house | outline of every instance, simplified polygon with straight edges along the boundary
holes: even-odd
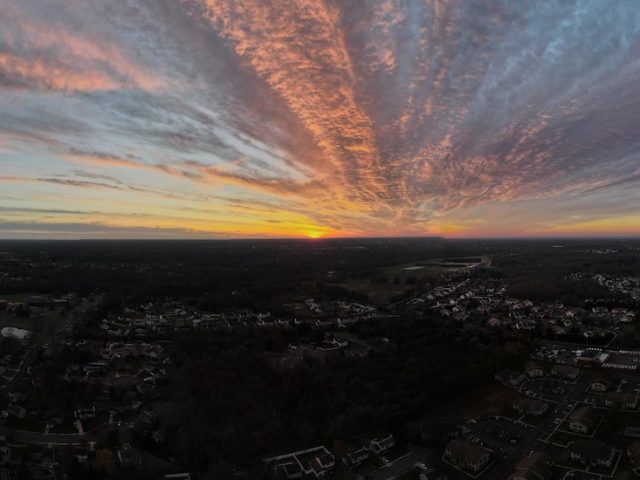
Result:
[[[12,416],[20,419],[24,419],[26,417],[27,413],[25,408],[19,405],[14,403],[9,406],[8,410],[8,414]]]
[[[72,451],[74,458],[80,463],[86,464],[88,462],[89,456],[89,450],[87,447],[79,446],[75,446]]]
[[[540,377],[544,376],[544,369],[534,361],[529,361],[524,364],[524,369],[527,375],[532,378]]]
[[[598,378],[593,380],[590,384],[590,389],[594,391],[600,392],[604,392],[608,390],[611,386],[611,382],[609,380],[602,378]]]
[[[335,467],[335,461],[333,455],[323,446],[319,446],[308,449],[264,459],[263,463],[268,473],[272,478],[279,479],[310,479],[314,478],[318,479],[328,477]]]
[[[498,327],[502,324],[501,320],[495,317],[491,317],[486,323],[487,326],[492,327]]]
[[[636,316],[637,315],[633,312],[627,312],[620,318],[620,322],[626,323],[630,323],[634,321]]]
[[[11,456],[11,449],[8,444],[5,436],[0,436],[0,465],[5,465],[10,462]]]
[[[444,459],[450,463],[463,469],[473,473],[477,473],[483,470],[490,462],[490,452],[487,450],[465,439],[452,439],[446,447],[444,454]]]
[[[569,419],[569,430],[576,433],[587,434],[593,431],[596,427],[598,425],[599,419],[598,415],[595,409],[591,407],[586,406],[580,408],[573,412]]]
[[[640,469],[640,441],[634,441],[627,449],[627,455],[629,459],[635,470]]]
[[[361,448],[348,453],[343,457],[342,461],[347,467],[351,467],[356,466],[360,464],[368,459],[370,455],[370,450],[366,447],[361,447]]]
[[[117,451],[117,457],[119,461],[121,466],[126,467],[131,467],[136,468],[142,466],[142,458],[140,454],[134,449],[130,447],[126,447]]]
[[[395,438],[391,434],[386,437],[382,438],[375,438],[371,440],[369,446],[369,450],[374,453],[380,455],[385,453],[391,448],[395,445]]]
[[[563,365],[557,364],[552,367],[551,374],[557,377],[565,379],[574,380],[579,376],[580,372],[579,368],[568,365]]]
[[[90,419],[95,418],[96,414],[96,409],[94,405],[93,407],[89,408],[80,408],[76,410],[75,409],[74,415],[77,420],[86,420]]]
[[[62,424],[64,420],[64,410],[62,409],[51,409],[48,413],[48,415],[47,422],[51,424],[51,425],[58,426]]]
[[[638,404],[638,395],[634,393],[612,392],[608,393],[605,393],[604,396],[605,405],[612,408],[633,410],[637,408]]]
[[[522,383],[526,380],[525,376],[521,373],[513,370],[504,369],[497,372],[494,376],[496,381],[514,386],[520,385]]]
[[[601,441],[589,439],[591,440],[582,440],[571,443],[568,448],[571,459],[585,466],[592,467],[611,467],[615,458],[615,449],[611,446]]]
[[[349,343],[347,340],[341,340],[335,337],[331,337],[324,340],[321,345],[317,348],[324,351],[333,350],[344,348],[348,347]]]
[[[540,452],[533,452],[521,459],[515,466],[514,471],[509,480],[550,480],[553,469],[553,460],[547,455]]]
[[[547,412],[548,408],[548,404],[545,402],[540,400],[529,398],[518,398],[513,401],[512,406],[515,411],[521,414],[531,415],[535,416],[539,416],[543,415]]]

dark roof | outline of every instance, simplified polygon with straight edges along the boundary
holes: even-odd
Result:
[[[534,369],[542,369],[543,371],[543,367],[537,363],[532,360],[525,362],[524,369],[527,371]]]
[[[631,444],[630,444],[627,450],[629,454],[636,463],[640,461],[640,441],[635,441]]]
[[[551,477],[553,466],[552,459],[547,455],[541,452],[535,452],[524,457],[516,464],[514,473],[531,480],[546,480]]]
[[[464,439],[454,439],[450,441],[446,448],[450,455],[456,459],[459,463],[478,463],[484,455],[490,452]]]
[[[580,455],[584,460],[588,462],[601,459],[606,459],[610,458],[613,447],[603,442],[596,440],[591,439],[587,440],[579,440],[572,443],[569,447],[570,452]]]
[[[570,422],[577,422],[582,423],[588,426],[595,426],[598,420],[598,415],[594,408],[586,406],[580,408],[573,412],[570,418]]]
[[[525,411],[533,411],[544,408],[548,404],[541,400],[525,397],[514,399],[513,404],[517,409]]]

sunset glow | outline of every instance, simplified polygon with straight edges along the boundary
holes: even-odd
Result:
[[[312,231],[314,230],[306,232],[306,235],[310,238],[314,239],[321,238],[323,235],[323,233],[319,231]]]
[[[0,0],[0,238],[303,238],[440,235],[449,237],[640,236],[640,7],[636,1],[471,2],[467,1],[381,0],[372,2],[227,0],[103,0]]]

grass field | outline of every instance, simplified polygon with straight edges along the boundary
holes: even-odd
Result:
[[[52,310],[45,309],[40,311],[39,316],[24,318],[18,317],[14,315],[10,315],[6,312],[0,312],[0,328],[8,326],[20,328],[29,330],[33,332],[34,336],[33,340],[37,342],[41,338],[47,338],[56,329],[60,322],[64,321],[65,315],[62,309],[58,307]]]
[[[25,329],[29,330],[33,330],[36,324],[39,319],[27,318],[22,318],[10,315],[5,312],[0,312],[0,328],[5,327],[13,327]]]

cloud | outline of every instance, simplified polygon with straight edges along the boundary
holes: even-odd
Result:
[[[499,229],[513,229],[517,218],[532,219],[543,229],[536,208],[557,209],[553,221],[560,224],[563,216],[588,216],[597,193],[607,194],[606,209],[612,215],[623,214],[637,179],[640,156],[640,11],[633,1],[608,2],[550,1],[537,3],[393,0],[371,2],[319,0],[266,1],[258,0],[139,0],[94,2],[87,0],[27,0],[0,6],[0,152],[19,152],[4,178],[87,191],[125,191],[134,194],[201,203],[182,207],[221,211],[231,207],[229,198],[242,199],[232,210],[248,209],[270,221],[274,212],[299,215],[344,234],[425,234],[444,221],[469,225],[469,215],[479,212]],[[33,165],[26,175],[16,165],[20,162]],[[501,204],[514,214],[501,219]],[[83,175],[73,171],[82,163]]]
[[[38,18],[21,9],[20,4],[7,4],[0,7],[0,13],[3,17],[3,27],[0,33],[0,87],[18,90],[81,92],[128,88],[155,89],[160,86],[159,78],[130,60],[116,44],[106,40],[98,41],[75,33],[66,25],[58,25],[54,18]],[[62,5],[63,11],[68,9]]]
[[[95,180],[89,180],[66,177],[36,177],[14,176],[0,176],[0,183],[38,183],[64,187],[70,187],[96,191],[104,190],[126,192],[154,196],[168,199],[179,200],[189,197],[172,193],[145,187],[129,184],[113,177],[101,175],[88,175]],[[80,176],[88,177],[85,174]]]
[[[3,238],[14,238],[19,239],[35,237],[42,237],[56,239],[98,238],[117,239],[154,239],[158,238],[171,239],[191,238],[197,239],[227,238],[224,234],[218,235],[196,231],[185,228],[168,228],[136,226],[132,227],[107,225],[98,223],[58,223],[36,222],[16,222],[0,220],[0,232]]]
[[[141,160],[134,156],[130,155],[124,157],[108,153],[96,151],[85,151],[75,148],[70,148],[67,158],[81,162],[99,165],[132,168],[144,168],[146,167],[153,168],[153,165],[146,165]]]

